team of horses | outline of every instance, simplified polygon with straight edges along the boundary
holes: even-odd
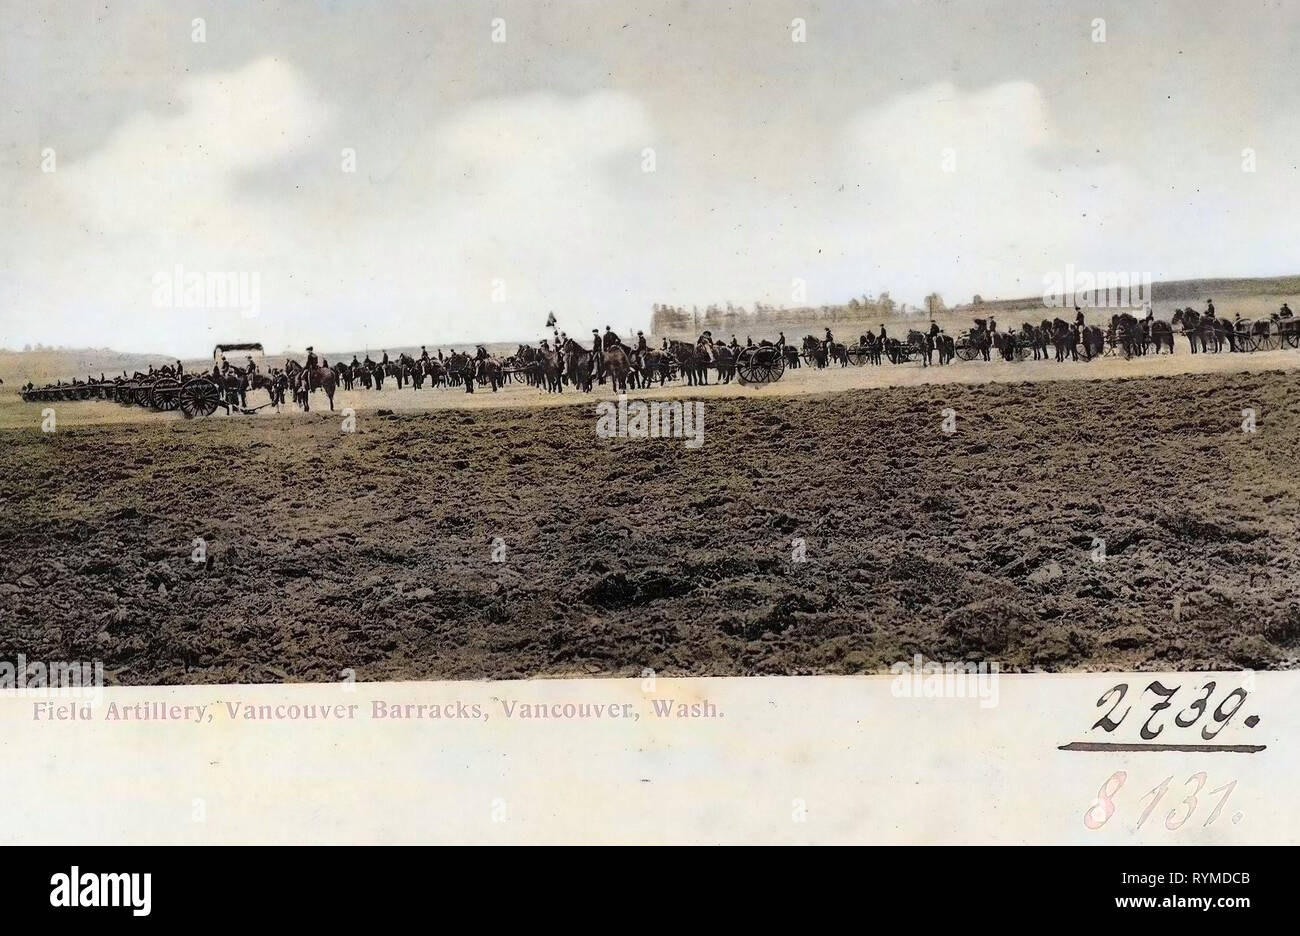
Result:
[[[309,411],[311,392],[324,389],[332,411],[335,389],[382,389],[386,380],[400,388],[461,387],[472,394],[476,385],[498,391],[512,374],[528,385],[556,394],[567,387],[589,393],[595,385],[608,383],[616,392],[660,386],[680,375],[690,387],[709,385],[712,370],[718,383],[729,383],[736,377],[736,358],[744,346],[665,339],[661,348],[633,348],[621,342],[610,342],[599,352],[568,338],[560,346],[519,344],[515,354],[502,360],[480,349],[477,355],[454,351],[445,358],[402,354],[395,360],[324,364],[310,370],[290,359],[282,372],[248,374],[234,366],[219,376],[228,400],[245,405],[247,390],[266,388],[275,406],[282,404],[290,392],[296,404]],[[1088,361],[1104,355],[1109,343],[1126,357],[1174,352],[1174,326],[1180,326],[1193,352],[1236,348],[1233,331],[1226,322],[1186,308],[1175,311],[1172,321],[1140,319],[1130,313],[1113,314],[1107,331],[1096,325],[1081,325],[1059,318],[1021,325],[1019,329],[999,331],[981,319],[961,338],[977,358],[1014,360],[1023,349],[1032,350],[1033,360]],[[799,349],[785,343],[779,347],[787,368],[798,368],[804,359],[819,368],[850,365],[850,357],[875,365],[919,360],[923,366],[948,365],[956,356],[957,341],[941,331],[909,329],[904,339],[863,333],[854,347],[806,334]],[[1270,321],[1262,319],[1251,328],[1267,332]]]
[[[923,366],[950,364],[961,348],[965,358],[991,360],[994,353],[1008,361],[1033,354],[1033,360],[1089,361],[1106,354],[1108,346],[1127,357],[1174,352],[1175,327],[1187,338],[1191,353],[1237,351],[1247,335],[1259,338],[1277,333],[1296,334],[1300,324],[1286,309],[1251,323],[1221,319],[1189,308],[1176,309],[1170,321],[1121,313],[1112,314],[1108,329],[1057,318],[1021,324],[1018,329],[998,331],[992,322],[974,318],[974,327],[956,340],[933,325],[929,331],[910,329],[902,339],[866,333],[852,346],[806,334],[799,347],[768,341],[752,344],[664,339],[661,348],[633,347],[616,340],[606,340],[600,352],[567,338],[558,346],[520,344],[514,354],[501,360],[480,346],[475,354],[453,351],[445,357],[402,353],[394,360],[364,361],[306,366],[293,359],[268,373],[224,364],[207,375],[218,386],[228,404],[246,409],[248,392],[264,388],[276,408],[290,399],[307,412],[314,391],[323,390],[332,411],[336,389],[383,389],[386,380],[399,388],[462,387],[471,394],[478,387],[499,391],[511,377],[550,393],[562,393],[566,387],[589,393],[596,384],[609,384],[616,392],[660,386],[681,376],[689,386],[708,386],[712,370],[718,383],[730,383],[737,375],[737,358],[749,347],[776,347],[787,368],[799,368],[803,359],[819,369],[837,364],[920,361]],[[182,376],[179,365],[135,377]]]

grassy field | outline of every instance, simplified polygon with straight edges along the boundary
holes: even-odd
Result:
[[[599,438],[591,407],[449,410],[364,415],[351,435],[325,413],[284,418],[168,421],[1,431],[6,470],[0,474],[0,657],[103,660],[112,682],[131,684],[335,680],[348,668],[360,679],[506,678],[578,674],[740,675],[878,672],[917,653],[948,660],[986,660],[1021,670],[1293,668],[1300,653],[1300,483],[1300,410],[1293,373],[1270,372],[1020,384],[930,385],[813,395],[715,399],[707,403],[704,446]],[[1258,412],[1258,432],[1241,431],[1241,411]],[[941,412],[957,413],[956,433],[941,432]],[[806,542],[806,563],[791,560],[794,539]],[[193,562],[194,542],[202,538],[206,559]],[[1097,540],[1105,540],[1105,563],[1094,560]]]

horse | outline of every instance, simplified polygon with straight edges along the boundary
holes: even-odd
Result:
[[[547,392],[563,393],[562,366],[561,358],[558,351],[549,349],[538,352],[537,358],[533,363],[533,367],[536,368],[540,386],[544,386]]]
[[[991,334],[992,342],[998,351],[1000,356],[1006,361],[1012,361],[1014,358],[1014,354],[1016,346],[1016,341],[1014,332],[995,332]]]
[[[474,360],[466,353],[453,351],[447,358],[446,366],[449,384],[456,387],[463,380],[467,393],[473,393],[475,378],[477,370]]]
[[[933,342],[928,334],[914,329],[910,329],[907,338],[907,345],[917,350],[923,367],[930,367],[930,358],[933,352]]]
[[[707,344],[693,344],[677,340],[670,340],[669,351],[673,359],[677,361],[687,379],[688,385],[708,385],[708,367],[713,362]]]
[[[990,361],[990,351],[993,341],[984,319],[975,319],[975,328],[968,332],[968,344],[981,354],[983,361]]]
[[[1209,352],[1212,344],[1214,352],[1221,352],[1225,343],[1235,350],[1235,336],[1222,320],[1201,315],[1189,307],[1181,311],[1185,334],[1191,329],[1199,339],[1202,351]]]
[[[504,376],[502,362],[498,359],[485,353],[475,358],[477,365],[475,372],[476,377],[491,388],[493,392],[498,392],[504,383]]]
[[[879,365],[881,361],[882,344],[874,333],[869,332],[859,336],[858,347],[860,351],[865,354],[868,362],[874,365]]]
[[[628,355],[622,346],[616,344],[611,348],[607,348],[602,352],[604,372],[609,381],[613,390],[620,393],[627,393],[628,376],[631,371],[631,363]]]
[[[1022,325],[1021,332],[1023,340],[1032,347],[1035,361],[1047,359],[1049,340],[1047,335],[1046,322],[1039,326],[1035,326],[1031,323],[1027,322]]]
[[[827,367],[827,350],[824,341],[818,339],[812,335],[806,335],[802,341],[802,349],[813,361],[819,369]]]
[[[952,336],[942,333],[935,337],[935,342],[939,355],[939,361],[940,365],[946,365],[951,363],[955,357],[955,342]],[[877,349],[875,354],[876,358],[875,363],[879,363],[879,353]]]
[[[1090,362],[1093,358],[1103,356],[1105,352],[1105,335],[1101,327],[1095,326],[1086,326],[1082,329],[1081,338],[1085,360]]]
[[[422,388],[425,372],[422,363],[407,353],[402,353],[399,357],[399,365],[403,370],[405,379],[410,382],[413,388],[417,390]]]
[[[1050,329],[1051,341],[1055,351],[1055,359],[1059,364],[1066,359],[1067,355],[1074,361],[1078,361],[1078,336],[1073,326],[1061,318],[1056,318],[1050,323],[1044,320],[1041,327],[1045,329]]]
[[[275,372],[271,374],[258,373],[251,375],[249,382],[249,390],[265,389],[268,393],[270,404],[278,410],[283,401],[287,383],[283,373]]]
[[[1172,326],[1168,322],[1154,318],[1150,323],[1148,337],[1149,344],[1154,347],[1154,353],[1159,354],[1162,347],[1167,347],[1170,354],[1174,354],[1174,340]]]
[[[563,346],[564,371],[569,381],[575,388],[588,392],[592,390],[595,362],[594,353],[589,349],[583,347],[571,338],[567,338]]]
[[[293,389],[295,402],[302,406],[304,412],[310,411],[310,393],[318,389],[324,390],[327,396],[330,410],[333,411],[333,398],[336,387],[336,377],[334,372],[329,366],[317,366],[309,369],[297,364],[297,362],[291,360],[286,363],[286,374],[289,384]]]
[[[382,366],[382,371],[384,376],[396,378],[398,389],[404,388],[406,374],[405,369],[401,362],[390,361]]]

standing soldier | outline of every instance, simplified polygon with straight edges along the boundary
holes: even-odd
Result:
[[[592,364],[592,370],[593,376],[597,379],[603,379],[603,347],[601,337],[597,329],[593,329]]]

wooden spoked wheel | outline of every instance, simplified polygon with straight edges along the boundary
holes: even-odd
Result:
[[[185,418],[192,418],[212,415],[220,404],[221,396],[219,388],[210,380],[202,379],[195,379],[184,384],[179,391],[179,407]]]

